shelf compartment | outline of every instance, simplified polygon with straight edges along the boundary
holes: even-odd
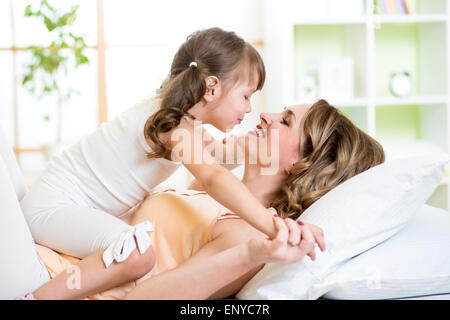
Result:
[[[301,81],[311,73],[311,68],[316,64],[323,59],[331,59],[339,57],[351,57],[353,61],[353,73],[354,83],[353,87],[354,97],[350,98],[357,100],[367,97],[367,81],[366,72],[368,62],[366,52],[366,25],[344,25],[337,24],[333,25],[294,25],[294,90],[296,99],[302,99],[299,88]],[[324,98],[334,100],[333,97],[320,96],[317,92],[316,98]]]
[[[334,105],[348,118],[359,128],[365,132],[369,131],[368,130],[368,126],[367,121],[368,117],[367,113],[367,109],[366,107],[354,106],[350,106]]]
[[[448,142],[447,109],[446,105],[408,105],[406,106],[377,106],[375,110],[376,126],[376,138],[386,147],[389,158],[397,158],[403,156],[409,156],[442,152],[448,152]]]
[[[426,104],[430,105],[437,104],[444,104],[448,103],[448,96],[411,96],[409,97],[404,97],[400,98],[396,97],[380,97],[375,99],[375,104],[379,106],[395,106],[416,105],[421,105]]]
[[[328,102],[334,106],[339,107],[353,107],[357,108],[359,107],[363,108],[367,107],[368,103],[368,99],[364,97],[360,97],[362,98],[357,98],[345,100],[339,99],[330,99]]]
[[[410,23],[400,24],[390,23],[380,25],[375,31],[375,90],[376,96],[383,97],[394,97],[389,89],[389,85],[391,77],[394,72],[408,72],[411,76],[413,84],[412,96],[428,97],[426,96],[441,97],[447,95],[447,80],[446,73],[448,60],[446,42],[441,40],[446,38],[446,23]],[[395,52],[391,49],[395,47]]]
[[[390,23],[394,24],[396,23],[400,24],[405,23],[426,23],[441,22],[445,22],[447,19],[446,15],[440,14],[423,14],[419,15],[414,14],[410,15],[374,15],[371,20],[371,22],[376,23]]]
[[[408,6],[410,10],[410,14],[406,16],[424,15],[436,15],[441,13],[446,12],[446,0],[407,0]],[[396,17],[401,16],[405,16],[404,14],[384,14],[380,13],[374,15],[381,16],[392,16]],[[367,0],[370,1],[374,1],[373,3],[377,3],[374,0]],[[381,5],[378,6],[381,7]]]

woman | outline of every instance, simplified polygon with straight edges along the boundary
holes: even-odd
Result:
[[[317,242],[323,251],[325,246],[320,228],[311,225],[301,226],[301,232],[296,231],[294,219],[300,217],[302,212],[327,192],[349,178],[384,161],[384,153],[381,145],[354,125],[336,109],[322,99],[311,106],[296,106],[285,109],[282,113],[261,115],[261,123],[256,129],[245,136],[238,138],[238,143],[245,148],[246,164],[243,182],[258,200],[267,207],[274,207],[280,216],[287,219],[282,223],[280,218],[273,219],[278,231],[278,237],[271,241],[263,234],[219,204],[206,194],[196,191],[181,193],[171,190],[155,194],[147,198],[130,220],[130,224],[136,224],[149,219],[155,226],[155,232],[151,234],[156,258],[152,271],[136,282],[103,293],[93,298],[160,299],[216,299],[228,297],[234,294],[269,261],[298,261],[307,254],[314,260],[313,242]],[[267,166],[260,154],[253,154],[261,146],[265,146],[266,150],[277,150],[278,165],[276,173],[269,175],[261,174],[261,169]],[[61,272],[68,264],[58,263],[51,252],[39,249],[41,256],[49,269]],[[273,148],[274,141],[280,143],[278,148]],[[256,163],[251,164],[251,159],[257,159]],[[154,212],[165,212],[155,216]]]

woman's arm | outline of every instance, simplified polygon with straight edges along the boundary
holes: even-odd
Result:
[[[209,299],[213,294],[215,298],[223,298],[231,295],[238,290],[235,282],[232,288],[221,289],[242,277],[241,282],[245,283],[262,267],[262,263],[251,261],[248,249],[247,241],[252,238],[260,238],[265,236],[239,219],[228,219],[220,222],[217,234],[215,238],[198,250],[192,257],[176,268],[153,277],[139,284],[125,299]]]
[[[245,243],[212,255],[205,254],[200,257],[196,257],[177,268],[160,274],[147,280],[135,288],[126,298],[135,300],[142,299],[190,299],[209,299],[212,295],[230,282],[244,275],[250,270],[255,269],[252,274],[256,273],[259,269],[257,264],[249,260],[248,247]],[[220,298],[228,296],[223,292],[213,298]],[[212,242],[208,246],[213,247],[216,245]]]
[[[279,218],[274,218],[277,235],[274,240],[267,240],[265,236],[253,229],[239,222],[233,224],[233,226],[200,249],[193,257],[175,269],[162,273],[147,280],[137,286],[125,299],[217,299],[229,297],[234,294],[262,268],[265,263],[276,261],[285,261],[289,262],[300,261],[305,255],[314,251],[314,236],[305,228],[300,246],[291,246],[287,244],[289,233],[286,224]]]

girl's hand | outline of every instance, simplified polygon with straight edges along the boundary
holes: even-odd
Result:
[[[285,220],[274,216],[273,219],[277,234],[273,240],[267,239],[251,239],[248,243],[248,247],[250,258],[253,262],[261,263],[278,262],[297,262],[303,259],[304,255],[309,255],[314,261],[313,256],[315,259],[314,248],[315,239],[314,235],[308,227],[301,226],[301,240],[298,245],[291,245],[287,242],[290,240],[290,234],[288,224]],[[297,232],[292,237],[296,240],[299,236]]]
[[[323,232],[321,228],[312,224],[304,223],[299,220],[295,221],[289,218],[283,218],[285,222],[289,229],[289,239],[288,241],[290,245],[296,246],[301,242],[302,238],[302,234],[307,230],[312,233],[315,241],[318,245],[322,252],[325,251],[325,244]],[[308,254],[312,260],[315,260],[315,251],[314,251]]]

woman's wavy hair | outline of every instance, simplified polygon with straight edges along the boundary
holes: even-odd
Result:
[[[279,216],[297,219],[305,210],[326,193],[348,179],[385,161],[385,155],[381,144],[358,128],[344,115],[337,109],[324,100],[319,100],[310,107],[303,119],[303,128],[302,159],[298,161],[290,171],[287,179],[271,206],[277,209]]]
[[[154,152],[148,154],[149,159],[163,157],[168,151],[163,142],[159,139],[158,135],[169,131],[179,125],[181,118],[185,115],[194,118],[188,112],[191,107],[200,102],[207,90],[205,79],[210,76],[216,76],[224,85],[226,91],[235,83],[241,80],[255,81],[258,76],[257,90],[261,90],[265,81],[265,68],[262,58],[253,46],[232,32],[225,31],[219,28],[212,28],[192,33],[180,47],[174,57],[169,74],[156,93],[161,103],[160,109],[151,116],[145,133],[154,143],[156,147]],[[195,61],[196,65],[190,66],[191,62]]]

